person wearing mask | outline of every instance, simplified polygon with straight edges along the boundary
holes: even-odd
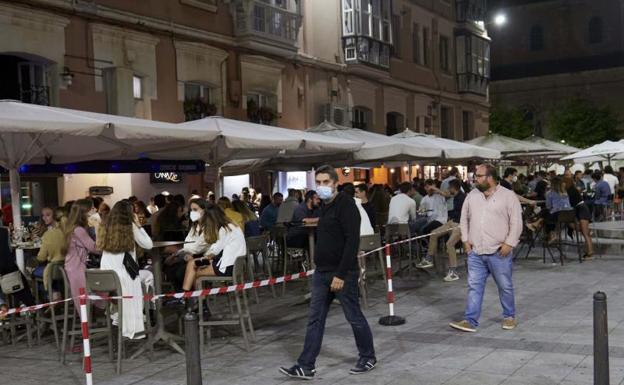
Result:
[[[503,311],[502,329],[509,330],[516,328],[514,292],[512,278],[513,256],[512,250],[518,244],[523,227],[521,205],[514,193],[498,185],[497,169],[492,164],[482,164],[477,167],[475,173],[476,187],[467,195],[463,205],[460,221],[462,239],[467,256],[468,280],[468,293],[463,320],[449,323],[452,328],[467,332],[476,332],[479,322],[484,292],[488,276],[492,275],[497,286]]]
[[[163,270],[167,276],[168,280],[172,282],[176,291],[182,290],[183,283],[186,269],[186,264],[191,258],[203,256],[209,246],[206,242],[204,234],[207,220],[205,214],[207,208],[213,204],[201,199],[193,199],[189,204],[189,218],[191,222],[190,229],[184,240],[185,242],[182,248],[175,247],[171,249],[166,249],[164,253],[171,253],[163,262]]]
[[[279,207],[276,223],[281,224],[290,222],[292,218],[294,212],[297,207],[300,203],[297,198],[296,189],[288,189],[288,196]]]
[[[118,276],[122,290],[121,295],[130,297],[121,300],[123,318],[122,335],[127,338],[133,339],[138,338],[144,338],[143,305],[143,291],[141,283],[142,278],[149,282],[154,282],[150,272],[143,271],[143,275],[148,274],[149,278],[141,276],[132,271],[128,271],[124,264],[124,259],[129,257],[137,261],[135,244],[146,250],[150,250],[153,246],[152,240],[138,222],[137,216],[133,212],[133,204],[128,200],[121,200],[114,205],[106,222],[100,229],[96,248],[102,251],[100,270],[113,270]],[[114,324],[116,318],[114,313],[112,317]]]
[[[315,177],[317,186],[316,190],[323,203],[318,227],[314,259],[316,267],[315,274],[311,277],[312,284],[309,315],[303,349],[295,365],[289,368],[281,367],[280,372],[290,377],[304,379],[312,379],[316,373],[315,364],[320,351],[325,328],[326,318],[334,298],[339,300],[346,318],[351,325],[359,353],[359,358],[354,368],[350,370],[350,374],[359,374],[367,372],[375,368],[377,362],[375,354],[372,333],[368,323],[359,306],[358,280],[359,276],[357,257],[360,239],[360,216],[354,200],[345,193],[337,193],[338,175],[333,167],[327,165],[317,168]]]
[[[75,308],[79,309],[78,302],[78,298],[80,294],[79,289],[86,287],[86,278],[85,273],[87,260],[90,253],[97,253],[95,242],[88,232],[89,227],[88,222],[90,216],[95,210],[92,199],[79,199],[71,207],[68,218],[62,229],[63,230],[64,246],[62,252],[65,257],[64,268],[70,284],[71,294],[74,299]]]
[[[245,237],[251,237],[260,236],[262,233],[259,220],[255,213],[251,210],[246,202],[242,200],[232,202],[233,209],[242,216],[244,224],[244,231]]]
[[[363,208],[365,211],[373,229],[376,228],[376,222],[375,209],[373,205],[369,200],[368,195],[368,188],[365,183],[361,183],[355,186],[355,197],[359,199]]]
[[[439,237],[445,235],[451,230],[449,238],[446,244],[449,262],[449,270],[447,274],[444,278],[444,281],[449,282],[455,281],[459,279],[457,272],[457,260],[456,245],[461,239],[461,230],[459,226],[461,216],[461,212],[466,195],[462,190],[461,182],[456,179],[450,181],[448,187],[448,194],[454,197],[453,202],[453,209],[448,212],[448,221],[434,231],[430,237],[427,255],[421,263],[423,268],[428,268],[433,266],[433,259],[437,252],[438,242]]]
[[[225,214],[232,222],[238,226],[243,230],[245,227],[245,222],[243,216],[238,212],[234,210],[231,201],[226,197],[220,197],[217,202],[219,207],[222,209]]]
[[[199,258],[188,259],[183,286],[183,290],[188,291],[192,290],[195,284],[196,279],[203,276],[232,276],[233,269],[236,258],[247,254],[245,238],[242,229],[229,219],[218,205],[212,205],[207,207],[204,214],[206,217],[206,226],[204,232],[206,243],[210,245],[207,251]]]
[[[317,194],[314,190],[311,190],[306,193],[304,202],[297,206],[293,214],[292,221],[293,225],[288,228],[286,243],[287,243],[288,247],[299,248],[308,248],[308,231],[301,225],[317,223],[320,212],[320,200]]]
[[[576,217],[579,222],[580,230],[584,238],[586,251],[583,256],[584,259],[589,260],[593,258],[593,242],[590,233],[589,224],[591,221],[591,212],[589,208],[584,202],[581,194],[576,186],[575,181],[571,178],[564,178],[564,183],[566,191],[568,195],[570,204],[575,210]]]
[[[388,213],[388,224],[396,224],[394,223],[402,224],[409,223],[412,230],[415,226],[415,222],[417,218],[416,204],[414,200],[408,195],[413,186],[408,182],[404,182],[399,185],[399,193],[390,199]]]
[[[269,205],[265,206],[262,210],[260,220],[261,227],[266,231],[270,230],[277,224],[278,211],[283,201],[283,196],[280,192],[273,193],[272,201]]]
[[[156,207],[155,201],[153,196],[152,198],[151,196],[149,204],[147,207],[147,209],[151,215],[155,214],[158,210],[159,209],[157,205]]]
[[[592,178],[595,184],[594,188],[595,194],[592,204],[594,219],[597,221],[601,221],[605,220],[606,216],[606,208],[610,205],[610,201],[611,189],[609,183],[604,180],[600,171],[597,171],[592,174]]]

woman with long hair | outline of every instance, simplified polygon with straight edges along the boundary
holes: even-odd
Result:
[[[244,225],[245,223],[242,215],[234,210],[232,203],[227,197],[220,197],[217,202],[218,206],[222,209],[225,215],[229,220],[242,229],[244,229]]]
[[[186,270],[186,262],[196,257],[202,257],[209,247],[204,236],[207,221],[205,213],[208,207],[213,205],[202,199],[192,199],[189,204],[189,216],[191,223],[190,229],[185,239],[184,248],[168,250],[171,254],[164,260],[164,271],[167,276],[168,280],[172,282],[177,290],[181,290]]]
[[[97,248],[103,251],[100,269],[115,271],[120,280],[123,296],[132,296],[132,298],[126,298],[122,299],[123,313],[123,319],[122,334],[128,338],[143,338],[145,335],[136,335],[144,331],[143,314],[143,294],[140,275],[132,277],[124,265],[124,258],[128,255],[137,262],[135,244],[144,249],[151,249],[153,245],[152,241],[145,231],[141,228],[133,212],[132,205],[128,200],[123,200],[116,203],[111,210],[110,214],[105,223],[103,223],[98,234]]]
[[[194,259],[190,259],[187,263],[183,287],[186,292],[194,287],[196,278],[203,276],[232,276],[233,266],[237,257],[246,254],[246,245],[244,235],[241,228],[228,219],[222,209],[217,205],[207,207],[204,214],[206,218],[206,224],[204,232],[204,236],[207,243],[211,245],[202,257]]]
[[[257,236],[261,235],[260,223],[258,218],[255,213],[251,210],[245,202],[241,200],[232,202],[233,209],[237,212],[242,215],[244,223],[244,233],[245,237],[250,237]]]
[[[93,201],[89,199],[80,199],[73,203],[66,222],[62,225],[62,229],[64,242],[62,252],[65,256],[64,268],[70,283],[71,293],[76,305],[76,309],[79,309],[77,299],[79,295],[79,290],[86,287],[86,263],[89,253],[96,253],[96,248],[95,241],[89,236],[88,229],[88,218],[94,211]]]
[[[581,194],[576,186],[575,180],[571,177],[565,177],[563,181],[565,187],[569,198],[570,204],[575,210],[576,217],[579,223],[580,230],[585,241],[585,247],[586,251],[582,258],[589,259],[593,258],[593,242],[590,233],[589,224],[591,220],[591,212],[589,208],[584,202]]]
[[[183,229],[182,223],[183,209],[180,205],[174,202],[169,202],[163,209],[159,210],[152,224],[152,235],[156,241],[164,241],[164,236],[167,231],[174,231]]]
[[[150,217],[151,219],[151,214],[147,208],[146,204],[142,201],[137,200],[133,204],[132,202],[133,207],[133,211],[136,215],[138,218],[139,222],[141,226],[144,226],[149,223]]]
[[[545,204],[548,212],[545,218],[545,228],[549,236],[549,242],[553,242],[558,238],[558,234],[554,233],[558,212],[566,210],[572,210],[568,195],[565,186],[561,177],[556,176],[551,179],[551,189],[545,195],[546,200]]]
[[[35,235],[41,238],[47,231],[55,227],[56,227],[56,222],[54,216],[54,210],[50,207],[44,207],[41,212],[41,216],[39,221],[38,221],[34,230]]]

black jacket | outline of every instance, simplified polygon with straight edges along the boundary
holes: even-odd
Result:
[[[10,239],[9,232],[8,228],[4,227],[0,227],[0,275],[7,274],[19,270],[15,262],[15,258],[13,253],[10,248]]]
[[[453,197],[453,209],[448,211],[448,220],[452,220],[456,223],[460,223],[462,209],[466,196],[465,192],[460,191]]]
[[[316,265],[316,269],[320,272],[334,272],[336,277],[343,279],[349,270],[357,270],[357,259],[360,237],[360,215],[354,199],[344,193],[339,193],[332,202],[322,207],[318,226],[314,260]]]

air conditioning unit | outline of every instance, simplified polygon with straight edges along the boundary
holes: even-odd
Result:
[[[352,122],[351,112],[347,106],[329,103],[322,106],[321,115],[321,120],[326,120],[335,124],[350,127]]]

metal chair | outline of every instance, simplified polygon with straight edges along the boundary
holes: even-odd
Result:
[[[17,342],[23,338],[26,337],[28,349],[32,347],[32,337],[33,333],[32,331],[33,321],[31,313],[21,313],[9,316],[4,320],[0,322],[0,328],[2,331],[3,339],[6,344],[10,338],[12,346],[16,346]],[[5,293],[6,301],[9,309],[17,307],[17,303],[14,298],[13,295]],[[17,329],[18,326],[25,326],[26,330],[22,335],[18,334]]]
[[[287,226],[277,225],[272,230],[274,239],[279,241],[282,250],[283,264],[283,270],[282,272],[284,276],[288,273],[288,267],[294,263],[292,262],[301,262],[303,269],[307,270],[307,266],[304,265],[305,261],[310,257],[308,248],[289,247],[287,243],[288,230]],[[284,281],[282,285],[282,296],[285,295],[286,289],[286,281]],[[300,253],[301,259],[296,255]]]
[[[559,253],[560,264],[564,265],[565,254],[563,251],[563,245],[571,245],[577,248],[578,257],[580,262],[582,262],[582,244],[580,240],[580,235],[578,230],[579,226],[576,216],[575,210],[565,210],[557,212],[556,216],[555,231],[558,236],[557,241],[551,244],[545,243],[543,249],[543,264],[546,260],[546,252],[547,250],[554,262],[554,255],[551,249],[554,247]],[[566,234],[567,230],[571,225],[574,228],[571,242],[562,240],[562,232]]]
[[[246,244],[248,256],[248,264],[249,276],[252,281],[258,278],[258,266],[262,266],[261,276],[264,277],[273,278],[271,264],[268,260],[269,254],[268,248],[269,238],[269,234],[264,234],[259,236],[251,237],[246,237]],[[259,299],[257,289],[253,289],[256,301],[259,305]],[[274,298],[276,297],[274,285],[270,285],[270,289]],[[259,261],[258,254],[262,255],[262,265]]]
[[[52,329],[54,336],[56,347],[60,358],[60,344],[59,329],[58,325],[63,319],[60,313],[56,314],[56,308],[62,305],[50,305],[47,309],[49,309],[50,315],[46,317],[45,313],[49,310],[41,309],[36,312],[37,334],[37,342],[40,343],[41,339],[42,329],[49,324]],[[63,267],[64,263],[62,262],[54,262],[49,264],[44,272],[46,276],[44,279],[35,279],[35,285],[36,302],[41,303],[39,296],[38,283],[48,282],[44,289],[47,294],[49,301],[52,301],[53,291],[53,282],[58,281],[62,281],[63,277],[58,268]]]
[[[88,294],[98,294],[105,293],[109,295],[122,295],[122,287],[118,276],[116,272],[112,270],[88,269],[86,272],[86,289]],[[117,320],[118,325],[117,340],[117,354],[116,373],[121,374],[121,362],[124,350],[123,341],[123,307],[120,300],[116,307],[118,315]],[[113,303],[107,300],[105,313],[106,321],[106,326],[104,330],[98,330],[107,334],[109,346],[109,356],[112,360],[113,346],[113,334],[110,316],[112,313]]]
[[[391,243],[397,241],[408,239],[411,237],[409,226],[407,223],[395,223],[386,225],[385,230],[385,237],[386,243]],[[406,246],[405,244],[401,244],[397,246],[399,252],[398,255],[399,256],[397,273],[400,273],[403,269],[402,264],[402,260],[404,257],[404,250]],[[408,265],[407,267],[408,273],[411,273],[412,265],[413,265],[412,248],[411,242],[407,242],[408,261]]]
[[[367,257],[360,254],[358,255],[359,275],[359,281],[360,292],[365,308],[368,308],[368,297],[367,299],[368,280]],[[361,236],[360,239],[360,243],[359,250],[364,253],[381,248],[381,238],[379,233],[374,233],[376,234]],[[386,285],[387,285],[384,258],[382,250],[378,250],[377,255],[380,269],[376,272],[382,276]],[[370,256],[375,257],[374,253],[369,255]]]
[[[237,313],[232,315],[229,319],[225,316],[220,319],[203,320],[203,306],[208,306],[208,297],[200,298],[199,303],[199,313],[201,316],[199,323],[200,333],[200,345],[202,352],[204,347],[205,333],[207,327],[208,342],[210,343],[212,326],[235,325],[240,325],[244,344],[246,351],[250,350],[247,332],[247,326],[249,329],[249,338],[252,342],[255,341],[255,334],[249,309],[246,291],[234,291],[225,295],[234,297]],[[206,284],[223,284],[228,285],[244,283],[247,275],[246,270],[248,266],[247,259],[247,254],[236,258],[234,266],[232,276],[225,277],[221,276],[205,276],[197,279],[196,284],[196,288],[204,288]],[[210,318],[214,317],[211,314]]]

